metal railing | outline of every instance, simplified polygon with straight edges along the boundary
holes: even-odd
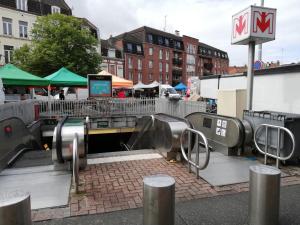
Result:
[[[278,169],[279,165],[279,160],[284,161],[290,159],[294,153],[295,147],[295,138],[292,132],[288,129],[284,127],[274,125],[266,124],[260,124],[256,129],[254,133],[254,142],[257,149],[260,153],[264,154],[264,164],[267,164],[267,158],[268,156],[272,158],[276,159],[276,166]],[[281,143],[281,131],[282,131],[286,132],[291,139],[292,143],[292,147],[291,152],[288,156],[284,157],[281,157],[280,154],[281,147],[280,149]],[[268,142],[269,140],[268,133],[269,128],[277,129],[277,138],[276,155],[272,154],[268,152]],[[257,138],[257,134],[264,126],[265,128],[265,141],[264,150],[261,149],[258,144]]]
[[[184,118],[185,116],[194,112],[206,112],[207,105],[206,102],[196,101],[186,101],[182,100],[178,101],[171,101],[167,99],[157,99],[155,108],[155,112],[158,113],[164,113],[173,116],[181,118]]]
[[[196,170],[196,177],[199,178],[199,170],[202,170],[206,168],[209,162],[210,156],[210,152],[207,139],[203,133],[199,131],[190,128],[186,128],[182,133],[180,141],[181,143],[181,151],[184,158],[188,163],[188,171],[191,172],[191,166],[194,166]],[[199,157],[200,151],[200,147],[204,147],[206,156],[204,162],[201,166],[200,163]],[[195,161],[193,161],[191,155],[193,148],[192,137],[192,133],[195,134],[195,142],[196,154]],[[187,132],[188,132],[188,155],[186,155],[184,145],[184,137]],[[200,136],[203,142],[199,141],[199,136]]]
[[[41,101],[39,102],[40,106],[40,117],[59,117],[67,115],[71,117],[84,117],[88,116],[92,118],[93,117],[105,116],[124,115],[146,115],[155,113],[155,99],[152,98],[148,99],[136,99],[132,98],[124,99],[116,99],[111,98],[107,99],[87,100],[68,100],[60,101],[62,100]]]
[[[78,135],[79,134],[75,133],[73,141],[73,162],[72,160],[73,164],[73,180],[75,192],[77,195],[79,191],[79,161],[78,144]]]
[[[125,115],[139,116],[150,115],[158,113],[164,113],[173,116],[183,118],[187,115],[194,112],[206,112],[206,102],[186,101],[181,100],[179,101],[171,101],[167,99],[153,98],[144,98],[139,99],[135,98],[120,99],[110,98],[106,99],[88,100],[51,100],[47,101],[41,100],[29,100],[12,103],[9,103],[0,105],[0,120],[9,118],[13,116],[21,118],[26,125],[34,121],[36,116],[40,116],[42,118],[60,118],[65,116],[74,117],[89,117],[91,118],[107,116],[127,116]]]

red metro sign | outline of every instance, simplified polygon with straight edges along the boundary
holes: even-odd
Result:
[[[263,7],[252,6],[236,14],[232,18],[232,44],[240,44],[245,45],[252,41],[256,42],[256,44],[261,43],[267,42],[275,39],[276,12],[276,9],[267,8]]]

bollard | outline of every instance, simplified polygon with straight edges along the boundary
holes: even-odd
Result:
[[[280,181],[281,171],[274,167],[263,165],[253,166],[250,167],[249,200],[249,225],[278,225],[279,217],[280,193]]]
[[[30,196],[28,193],[21,191],[15,191],[13,192],[1,193],[0,198],[0,224],[3,225],[32,225],[31,214],[31,209]]]
[[[143,225],[174,225],[175,221],[175,182],[174,178],[167,175],[155,175],[153,176],[149,176],[144,178],[143,183],[144,181],[143,204]]]

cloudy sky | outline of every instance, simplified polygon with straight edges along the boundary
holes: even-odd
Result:
[[[200,41],[224,50],[228,52],[230,60],[230,65],[243,65],[247,63],[247,46],[243,46],[231,45],[231,19],[232,15],[252,4],[260,5],[260,0],[156,0],[65,0],[73,10],[73,15],[80,17],[86,17],[99,28],[101,37],[105,39],[111,34],[116,35],[144,25],[163,30],[166,16],[166,31],[172,33],[176,30],[179,30],[181,35],[185,35],[195,37]],[[265,0],[265,7],[277,8],[277,17],[276,40],[263,45],[263,61],[267,62],[280,60],[283,63],[300,62],[300,2],[297,0]]]

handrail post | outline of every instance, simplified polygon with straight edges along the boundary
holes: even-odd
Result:
[[[265,136],[266,134],[265,141],[265,152],[266,154],[268,151],[268,128],[266,125]],[[267,163],[267,155],[265,154],[264,161],[265,166]]]
[[[192,160],[191,159],[191,149],[192,151],[191,146],[191,141],[192,143],[191,138],[191,132],[188,132],[188,161]],[[191,165],[192,164],[188,163],[188,172],[191,173]]]
[[[182,132],[180,140],[181,146],[181,151],[183,158],[187,161],[188,165],[189,172],[191,172],[191,166],[195,167],[196,171],[197,178],[199,178],[199,170],[202,170],[206,168],[209,162],[210,156],[210,152],[207,139],[203,133],[199,131],[189,128],[187,128]],[[201,137],[205,147],[206,156],[204,164],[200,166],[199,159],[199,152],[200,154],[199,147],[200,147],[199,136]],[[196,145],[196,153],[195,162],[191,160],[191,152],[192,150],[191,145],[192,147],[191,138],[191,133],[197,134],[196,135],[195,141]],[[188,132],[188,156],[186,155],[184,146],[183,145],[183,139],[185,135],[186,132]]]
[[[281,132],[280,128],[276,129],[278,130],[277,139],[277,152],[276,156],[277,154],[276,163],[276,167],[279,168],[279,164],[280,150],[280,132]]]
[[[199,152],[200,154],[199,149],[199,138],[198,133],[195,137],[196,149],[196,157],[195,161],[196,165],[199,165]],[[199,176],[199,170],[200,169],[196,168],[196,177],[198,180]]]
[[[276,159],[276,163],[277,169],[279,166],[279,160],[286,160],[290,159],[293,155],[295,150],[295,137],[293,133],[288,129],[284,127],[267,124],[260,124],[256,129],[254,133],[254,143],[257,150],[265,156],[265,165],[267,156]],[[281,157],[280,154],[280,148],[281,142],[280,138],[281,130],[282,130],[287,133],[290,138],[292,142],[292,148],[290,154],[287,156]],[[277,129],[278,133],[277,134],[277,142],[276,155],[267,152],[268,146],[268,127]],[[264,127],[266,127],[266,132],[265,143],[264,152],[259,146],[257,140],[257,134],[260,129]]]

